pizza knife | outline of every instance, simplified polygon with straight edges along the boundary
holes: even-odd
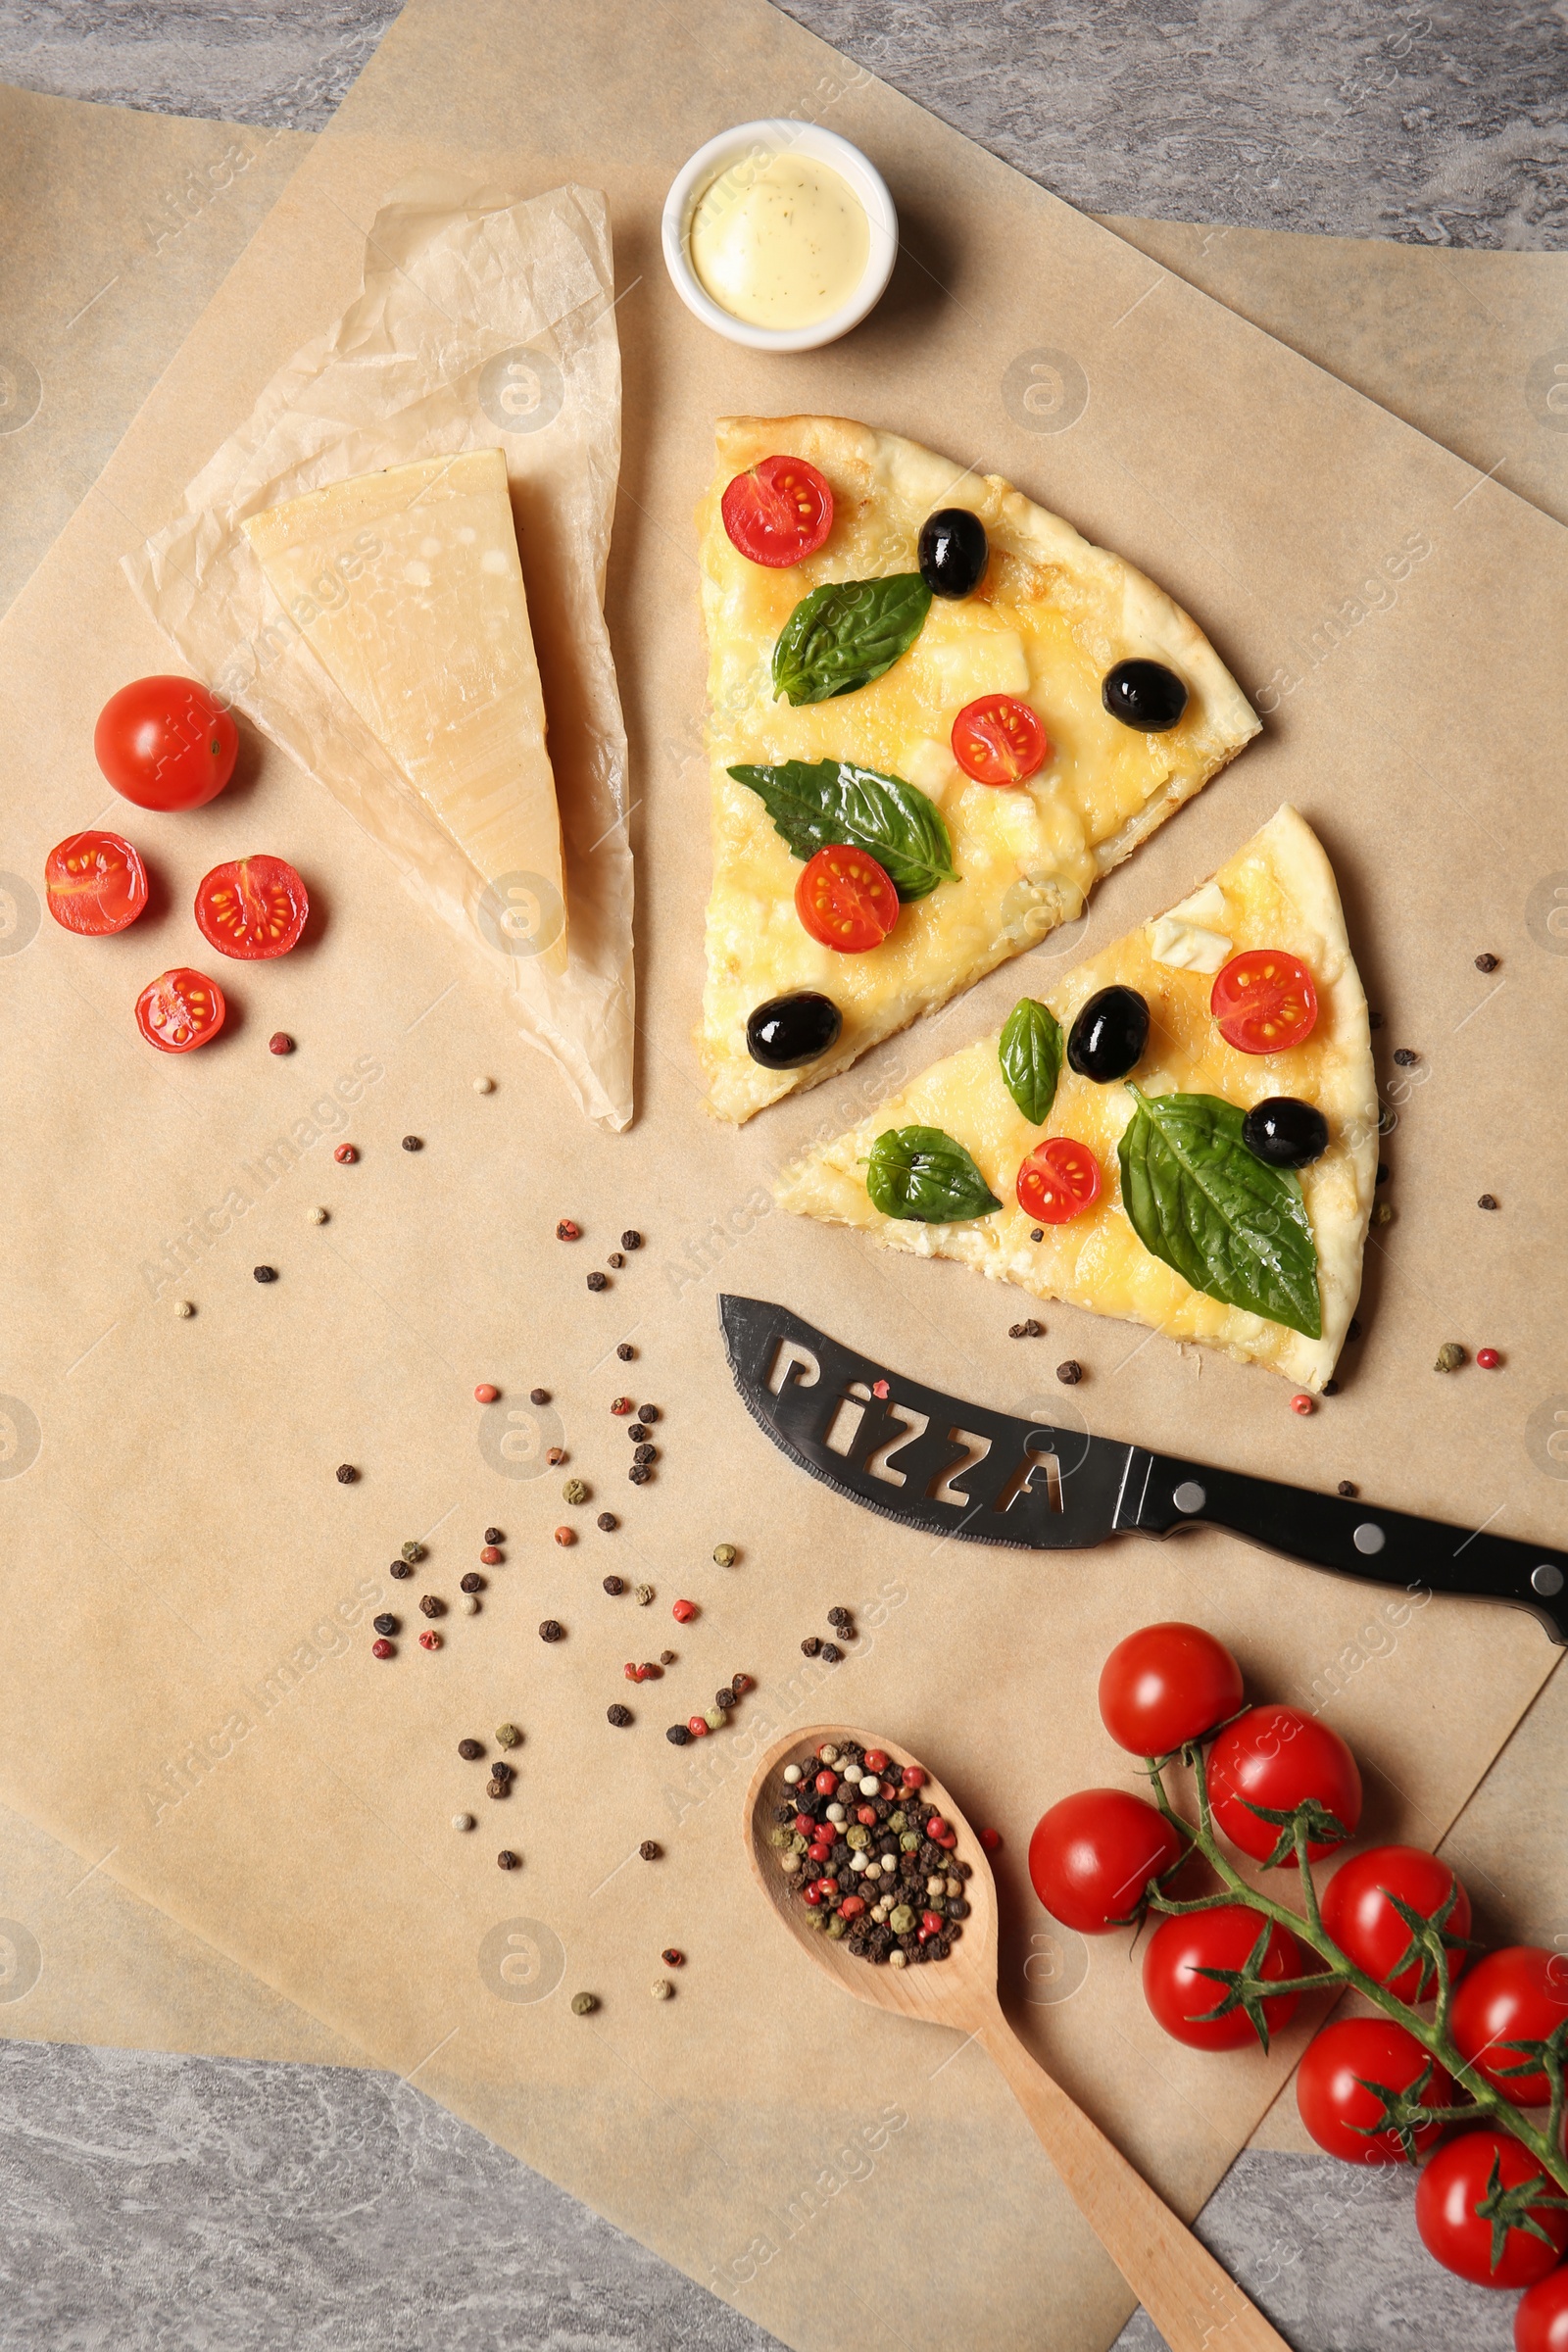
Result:
[[[1568,1552],[1150,1451],[1133,1444],[1006,1414],[931,1389],[849,1348],[777,1303],[725,1294],[718,1303],[724,1344],[737,1388],[748,1410],[785,1455],[834,1491],[903,1524],[944,1538],[1037,1549],[1084,1549],[1122,1532],[1163,1538],[1193,1526],[1217,1528],[1293,1560],[1384,1586],[1508,1602],[1532,1611],[1557,1644],[1568,1644]]]

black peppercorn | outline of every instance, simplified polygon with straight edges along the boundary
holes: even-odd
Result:
[[[607,1711],[608,1721],[616,1728],[623,1728],[632,1724],[634,1719],[631,1710],[619,1702],[611,1705]]]
[[[647,1423],[656,1423],[661,1417],[660,1410],[656,1405],[644,1404],[637,1407],[637,1418],[641,1421]]]
[[[808,1636],[802,1641],[801,1647],[804,1654],[808,1657],[814,1657],[820,1652],[822,1645],[819,1636]]]
[[[276,1269],[269,1265],[259,1265],[253,1269],[254,1279],[259,1283],[268,1284],[277,1281]]]
[[[461,1739],[458,1744],[458,1754],[465,1760],[471,1761],[480,1759],[484,1752],[482,1742],[471,1738]]]
[[[668,1728],[665,1735],[670,1743],[680,1746],[687,1744],[692,1737],[685,1723],[677,1723]]]
[[[406,1135],[402,1140],[402,1147],[405,1152],[417,1152],[423,1148],[422,1139],[415,1135]]]
[[[530,1402],[537,1406],[547,1405],[551,1400],[551,1393],[542,1387],[535,1387],[530,1391],[529,1396]]]
[[[502,1849],[497,1856],[498,1866],[504,1870],[509,1871],[514,1870],[520,1866],[520,1858],[514,1852],[509,1849]]]
[[[476,1572],[471,1571],[465,1574],[460,1581],[460,1590],[468,1595],[486,1590],[486,1580]]]
[[[497,1527],[489,1527],[484,1532],[484,1541],[486,1544],[499,1544],[505,1541],[504,1532]]]
[[[539,1637],[547,1642],[556,1642],[564,1638],[565,1629],[560,1622],[552,1618],[548,1618],[539,1625]]]
[[[376,1616],[373,1620],[373,1629],[378,1636],[391,1637],[400,1631],[400,1621],[394,1614],[384,1613]]]
[[[1482,953],[1475,957],[1475,968],[1485,973],[1489,973],[1496,969],[1499,959],[1495,955],[1489,953]]]
[[[1407,1067],[1413,1065],[1419,1058],[1418,1054],[1413,1050],[1402,1048],[1395,1051],[1393,1057],[1396,1064],[1401,1067]]]
[[[603,1580],[603,1590],[612,1596],[617,1596],[624,1592],[625,1589],[624,1581],[617,1576],[611,1575]]]
[[[635,1446],[633,1458],[635,1462],[643,1464],[651,1463],[658,1458],[657,1448],[651,1443]]]
[[[622,1343],[617,1346],[615,1352],[619,1360],[626,1361],[634,1360],[635,1348],[628,1343]]]
[[[445,1603],[434,1594],[426,1593],[419,1600],[419,1610],[428,1618],[435,1619],[445,1614]]]
[[[662,1847],[656,1840],[648,1839],[641,1842],[638,1849],[640,1857],[646,1861],[652,1861],[661,1858],[662,1851]]]
[[[1340,1496],[1348,1498],[1353,1498],[1358,1494],[1358,1490],[1355,1484],[1348,1480],[1343,1480],[1338,1483],[1337,1492]]]
[[[843,1605],[829,1608],[827,1615],[828,1622],[841,1629],[852,1622],[852,1612]]]
[[[627,1250],[637,1250],[643,1246],[643,1235],[634,1229],[629,1229],[620,1236],[622,1248]]]
[[[607,1263],[613,1270],[620,1270],[624,1264],[624,1256],[618,1251],[613,1251],[608,1254]]]
[[[594,1293],[603,1292],[608,1286],[608,1276],[602,1271],[596,1270],[586,1277],[587,1288]]]
[[[608,1532],[614,1532],[619,1525],[616,1515],[606,1510],[597,1516],[596,1524],[601,1531]]]
[[[410,1578],[414,1573],[412,1563],[400,1559],[389,1563],[389,1574],[395,1579],[401,1581]]]
[[[497,1760],[492,1767],[492,1777],[504,1785],[509,1783],[515,1777],[514,1768],[504,1760]]]
[[[834,1642],[825,1642],[821,1644],[820,1655],[824,1661],[833,1664],[840,1663],[843,1653]]]
[[[1056,1375],[1058,1381],[1064,1385],[1077,1385],[1083,1378],[1082,1366],[1075,1359],[1069,1359],[1057,1366]]]
[[[736,1702],[736,1692],[726,1685],[714,1692],[714,1706],[726,1710],[732,1708]]]
[[[627,1433],[629,1440],[635,1444],[646,1441],[650,1434],[648,1428],[639,1422],[633,1422],[628,1427]]]
[[[1495,1211],[1498,1207],[1498,1202],[1494,1196],[1488,1193],[1479,1197],[1478,1207],[1486,1211]]]
[[[336,1478],[339,1483],[348,1484],[355,1483],[360,1475],[355,1465],[344,1463],[339,1465],[336,1471]]]
[[[646,1484],[652,1474],[650,1468],[646,1463],[634,1461],[628,1472],[629,1481],[635,1485]]]

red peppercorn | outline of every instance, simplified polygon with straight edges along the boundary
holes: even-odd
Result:
[[[933,1814],[925,1825],[925,1835],[934,1841],[940,1842],[943,1838],[949,1834],[949,1824],[939,1815]]]
[[[927,1909],[921,1915],[921,1928],[928,1935],[935,1935],[941,1932],[944,1923],[941,1915]]]
[[[793,1826],[795,1834],[810,1839],[815,1838],[819,1825],[808,1815],[797,1812]]]
[[[333,1155],[336,1162],[343,1164],[353,1164],[358,1158],[357,1148],[350,1143],[343,1143],[336,1147]]]
[[[873,1827],[878,1820],[873,1804],[863,1803],[856,1808],[855,1818],[862,1827]]]
[[[834,1772],[825,1768],[815,1776],[813,1785],[817,1793],[827,1797],[833,1796],[838,1787],[838,1779]]]
[[[839,1881],[837,1877],[832,1875],[823,1877],[818,1883],[824,1895],[837,1894],[839,1887]]]
[[[269,1041],[269,1051],[277,1056],[290,1054],[294,1051],[294,1041],[287,1033],[279,1031],[272,1034]]]
[[[828,1860],[831,1854],[831,1844],[818,1838],[808,1849],[808,1859],[814,1863],[819,1864]]]
[[[746,1674],[740,1673],[731,1676],[729,1686],[739,1696],[754,1688],[753,1678]]]
[[[631,1397],[622,1396],[612,1400],[610,1409],[613,1416],[624,1417],[629,1415],[635,1410],[634,1401]]]
[[[1298,1393],[1291,1398],[1291,1408],[1298,1414],[1303,1416],[1311,1414],[1315,1408],[1313,1397],[1303,1393]]]
[[[493,1384],[485,1383],[476,1387],[474,1391],[474,1399],[482,1404],[492,1403],[498,1399],[500,1392]]]
[[[439,1649],[442,1645],[442,1635],[433,1631],[427,1631],[418,1636],[420,1646],[427,1650],[432,1651]]]
[[[639,1666],[631,1662],[627,1662],[623,1668],[624,1678],[635,1683],[642,1681],[642,1673]]]
[[[571,1242],[580,1238],[581,1228],[573,1219],[564,1218],[558,1222],[556,1230],[557,1238],[564,1241]]]
[[[925,1771],[916,1765],[906,1765],[902,1770],[901,1778],[904,1788],[910,1789],[918,1788],[925,1785],[927,1778]]]
[[[1498,1350],[1494,1348],[1489,1347],[1478,1349],[1475,1360],[1479,1368],[1490,1369],[1499,1368],[1502,1360]]]
[[[492,1545],[486,1545],[481,1549],[480,1556],[481,1564],[488,1566],[493,1566],[501,1563],[503,1555],[499,1547]]]
[[[559,1545],[569,1546],[577,1541],[575,1531],[569,1526],[561,1526],[554,1531],[554,1539]]]
[[[945,1835],[934,1838],[933,1842],[950,1851],[955,1849],[956,1844],[956,1835],[950,1829]]]
[[[386,1639],[377,1639],[371,1645],[372,1655],[379,1659],[392,1658],[396,1653],[394,1644]]]
[[[994,1828],[984,1828],[979,1834],[981,1845],[988,1851],[996,1851],[1003,1845],[1002,1834]]]
[[[666,1966],[675,1967],[685,1966],[686,1955],[678,1947],[665,1947],[661,1954],[661,1959]]]
[[[865,1900],[858,1895],[852,1894],[845,1897],[840,1906],[840,1915],[847,1920],[858,1918],[866,1909]]]
[[[697,1604],[687,1599],[677,1599],[672,1608],[672,1615],[676,1621],[683,1623],[690,1621],[697,1613]]]
[[[878,1748],[867,1748],[864,1754],[864,1767],[876,1774],[884,1773],[890,1760],[887,1752]]]
[[[817,1885],[813,1883],[807,1886],[803,1891],[804,1899],[807,1904],[814,1908],[821,1905],[823,1898],[822,1894]]]
[[[698,1739],[707,1737],[710,1728],[703,1715],[694,1715],[688,1719],[687,1728],[691,1736]],[[808,1826],[814,1829],[814,1823]],[[799,1834],[805,1835],[804,1831]]]

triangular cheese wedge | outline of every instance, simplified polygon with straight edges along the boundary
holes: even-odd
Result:
[[[550,968],[564,965],[564,889],[555,782],[545,741],[545,711],[525,599],[504,456],[486,449],[405,465],[332,484],[247,519],[242,526],[270,585],[352,709],[405,775],[424,807],[467,859],[482,891],[494,892],[500,922],[525,901]]]
[[[996,476],[982,477],[909,441],[841,418],[721,419],[716,473],[698,514],[710,668],[713,877],[707,931],[708,980],[698,1044],[714,1112],[737,1122],[793,1090],[816,1084],[1080,912],[1091,887],[1258,732],[1258,719],[1196,624],[1129,563],[1098,548]],[[755,791],[729,776],[732,765],[846,760],[913,785],[939,808],[958,876],[903,907],[893,934],[866,954],[839,955],[807,935],[792,898],[801,868]],[[823,583],[916,572],[919,527],[932,511],[956,504],[978,514],[990,538],[990,568],[972,597],[934,601],[911,647],[872,683],[801,708],[773,695],[774,645],[801,600]],[[726,535],[720,502],[730,480],[774,453],[807,459],[826,478],[834,497],[834,525],[819,552],[778,570],[747,560]],[[1027,701],[1045,725],[1053,756],[1027,783],[999,789],[968,781],[951,754],[952,726],[963,706],[996,692]],[[843,1017],[836,1043],[808,1066],[763,1068],[748,1054],[747,1017],[770,999],[803,991],[826,994]],[[1179,723],[1163,733],[1138,731],[1107,713],[1101,697],[1105,673],[1128,659],[1155,660],[1176,672],[1189,696]]]
[[[1359,1293],[1363,1246],[1374,1195],[1379,1111],[1365,998],[1349,949],[1335,879],[1322,846],[1298,812],[1287,806],[1207,884],[1168,914],[1125,936],[1047,988],[1043,1000],[1066,1036],[1078,1011],[1099,991],[1118,982],[1142,994],[1151,1008],[1149,1043],[1129,1078],[1145,1099],[1205,1096],[1243,1112],[1284,1095],[1311,1103],[1327,1120],[1328,1149],[1281,1186],[1232,1138],[1205,1136],[1194,1155],[1184,1139],[1156,1173],[1165,1214],[1197,1225],[1211,1265],[1265,1267],[1290,1255],[1297,1327],[1204,1294],[1142,1241],[1123,1200],[1118,1150],[1139,1109],[1129,1083],[1097,1084],[1063,1066],[1044,1124],[1025,1118],[1003,1076],[999,1033],[933,1065],[858,1128],[810,1155],[778,1186],[781,1204],[799,1213],[862,1227],[883,1247],[956,1260],[1032,1293],[1154,1327],[1170,1338],[1207,1343],[1319,1392],[1331,1375]],[[1000,1207],[957,1223],[927,1223],[879,1213],[867,1191],[868,1161],[880,1135],[913,1127],[938,1130],[967,1152]],[[1319,1004],[1312,1032],[1289,1051],[1261,1054],[1239,1052],[1223,1039],[1208,1008],[1214,972],[1248,949],[1284,950],[1308,965]],[[1039,1225],[1016,1201],[1018,1168],[1046,1139],[1059,1135],[1089,1146],[1100,1168],[1100,1198],[1067,1223]]]

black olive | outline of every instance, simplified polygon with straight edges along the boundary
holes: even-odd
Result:
[[[978,587],[986,571],[989,553],[986,529],[978,516],[961,507],[939,510],[926,518],[918,538],[918,565],[922,577],[935,596],[956,600],[969,596]]]
[[[747,1047],[752,1058],[766,1069],[793,1070],[823,1056],[837,1042],[842,1030],[842,1013],[829,998],[814,992],[799,992],[772,999],[754,1009],[747,1020]]]
[[[1113,665],[1102,681],[1102,698],[1104,710],[1125,724],[1140,731],[1158,732],[1170,729],[1180,720],[1188,700],[1188,690],[1180,678],[1164,664],[1146,659],[1130,659]]]
[[[1311,1164],[1325,1152],[1329,1139],[1327,1122],[1320,1110],[1300,1099],[1281,1097],[1264,1100],[1246,1114],[1242,1135],[1249,1152],[1268,1165],[1296,1169]]]
[[[1141,994],[1123,985],[1114,985],[1099,991],[1085,1004],[1074,1021],[1068,1039],[1067,1057],[1072,1070],[1100,1085],[1125,1077],[1136,1065],[1147,1046],[1150,1023],[1149,1004]]]

